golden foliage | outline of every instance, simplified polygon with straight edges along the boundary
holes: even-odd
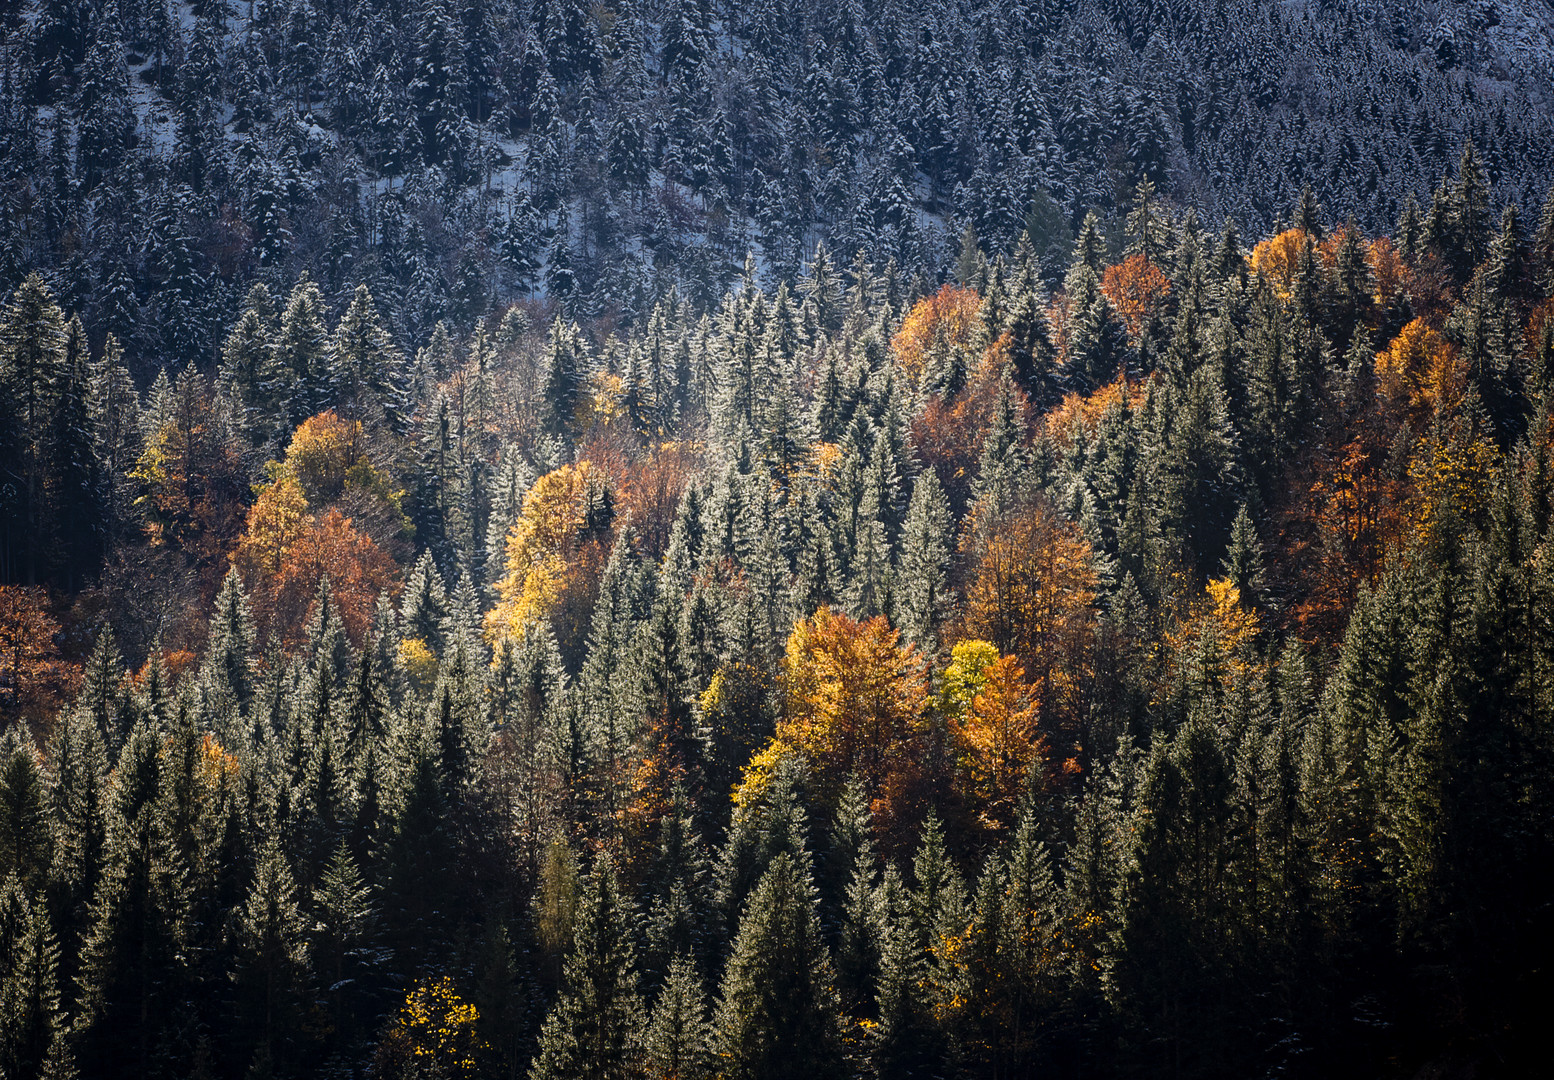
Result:
[[[263,489],[248,513],[244,534],[233,557],[250,589],[256,588],[261,580],[278,575],[287,554],[311,523],[307,501],[300,484],[294,475],[285,474]]]
[[[968,707],[951,721],[961,771],[963,790],[969,804],[979,808],[981,821],[989,828],[1004,828],[1012,823],[1030,771],[1044,765],[1046,744],[1039,730],[1040,706],[1022,668],[1013,656],[996,657],[981,670],[980,684]]]
[[[1148,324],[1160,311],[1169,295],[1171,284],[1169,278],[1140,252],[1107,268],[1102,277],[1100,289],[1120,315],[1131,337],[1136,341]]]
[[[1120,374],[1118,378],[1087,395],[1068,393],[1060,404],[1049,412],[1044,419],[1046,434],[1065,450],[1071,444],[1076,421],[1087,437],[1093,437],[1108,409],[1121,402],[1125,388],[1131,395],[1142,389],[1137,381],[1128,383]]]
[[[262,630],[279,635],[289,647],[298,643],[321,580],[328,576],[333,598],[349,636],[359,645],[371,620],[378,595],[394,585],[396,569],[392,559],[338,510],[331,508],[320,515],[309,514],[299,483],[288,473],[263,490],[249,513],[248,526],[232,558],[248,586],[255,621]]]
[[[588,431],[596,427],[607,427],[626,416],[624,386],[622,378],[618,375],[607,372],[601,372],[594,375],[588,382],[585,393],[580,394],[576,412],[576,421],[581,430]]]
[[[1453,418],[1443,438],[1430,438],[1410,464],[1409,475],[1415,490],[1411,517],[1416,537],[1428,544],[1434,540],[1443,520],[1470,520],[1478,517],[1486,508],[1493,489],[1493,479],[1500,460],[1500,453],[1494,443],[1482,433],[1473,431],[1466,417],[1458,416]]]
[[[362,423],[340,418],[332,409],[306,419],[295,431],[289,444],[281,467],[284,472],[296,478],[310,505],[333,501],[349,488],[386,493],[386,485],[367,458]]]
[[[602,480],[593,465],[586,460],[551,471],[538,479],[525,497],[522,512],[510,531],[506,540],[505,575],[498,585],[499,602],[486,617],[487,635],[494,641],[506,635],[519,636],[529,624],[548,615],[565,588],[569,563],[587,523],[588,500],[594,485]]]
[[[834,801],[847,777],[857,772],[870,792],[880,792],[889,774],[911,766],[910,745],[920,729],[928,700],[924,669],[914,649],[900,641],[898,633],[883,616],[860,622],[822,607],[813,617],[799,621],[789,636],[783,663],[783,713],[772,741],[752,762],[748,777],[758,784],[786,751],[799,755],[809,767],[822,801]]]
[[[906,378],[908,387],[916,388],[929,358],[936,349],[968,349],[982,301],[974,289],[946,284],[932,296],[918,301],[907,315],[891,342],[898,366]]]
[[[1294,279],[1302,253],[1311,238],[1301,229],[1293,228],[1260,242],[1254,248],[1249,260],[1252,270],[1266,279],[1282,299],[1288,299],[1292,292]]]
[[[1097,584],[1091,548],[1076,526],[1043,499],[1034,499],[997,521],[975,522],[968,533],[969,572],[964,595],[964,629],[966,636],[987,639],[1003,653],[1013,653],[1033,678],[1038,700],[1046,710],[1070,711],[1080,680],[1086,671],[1094,621]]]
[[[1385,308],[1401,296],[1407,285],[1409,271],[1400,254],[1389,237],[1381,237],[1367,245],[1366,260],[1372,274],[1376,288],[1374,299],[1379,307]]]
[[[1435,409],[1445,391],[1447,405],[1453,402],[1456,389],[1455,352],[1451,345],[1422,319],[1416,318],[1403,327],[1385,350],[1377,354],[1375,366],[1379,392],[1385,397],[1403,401],[1414,409]]]
[[[135,503],[143,512],[148,537],[153,546],[166,545],[184,550],[211,573],[224,566],[229,545],[242,523],[247,485],[242,464],[213,416],[211,393],[202,380],[180,380],[178,398],[171,418],[145,440],[140,456],[129,474],[142,490]]]
[[[408,993],[395,1019],[395,1028],[407,1040],[414,1058],[436,1074],[452,1077],[475,1076],[479,1055],[485,1048],[475,1029],[480,1016],[475,1005],[462,999],[455,989],[451,978],[421,979]]]
[[[1166,634],[1164,642],[1178,686],[1192,683],[1201,693],[1227,690],[1234,678],[1252,667],[1254,654],[1251,647],[1262,627],[1257,615],[1242,604],[1239,589],[1225,577],[1208,581],[1200,597],[1191,603],[1175,627]]]
[[[979,640],[962,640],[952,647],[950,660],[940,680],[939,710],[944,716],[953,720],[963,716],[969,711],[975,698],[985,683],[987,668],[999,660],[999,651],[992,643]]]
[[[435,680],[438,664],[437,658],[425,641],[416,636],[402,641],[399,647],[399,654],[408,676],[415,687],[422,691],[429,690]]]

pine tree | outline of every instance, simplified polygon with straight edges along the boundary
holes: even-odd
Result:
[[[334,385],[329,365],[329,341],[324,319],[324,300],[318,285],[304,275],[293,290],[281,318],[275,353],[278,384],[270,394],[280,406],[288,426],[292,428],[334,403],[338,388]]]
[[[218,723],[229,742],[238,746],[247,738],[248,730],[245,721],[257,689],[253,658],[255,641],[248,600],[235,565],[224,579],[216,600],[209,631],[210,639],[201,669],[200,685],[205,715]]]
[[[48,890],[50,903],[66,960],[66,976],[73,976],[76,960],[89,927],[90,905],[103,875],[108,836],[104,802],[108,775],[108,759],[100,731],[87,710],[78,708],[63,715],[52,751],[55,775],[50,795],[51,859]],[[74,980],[67,977],[64,984],[69,988]]]
[[[546,433],[562,438],[568,437],[574,428],[577,403],[587,359],[586,349],[577,326],[564,324],[558,316],[551,329],[546,347],[547,363],[543,394],[546,407],[544,429]]]
[[[80,579],[94,570],[101,547],[100,532],[103,515],[102,483],[90,411],[89,350],[84,327],[77,316],[67,323],[62,369],[49,437],[49,472],[47,491],[51,510],[53,565],[66,588],[73,590]]]
[[[372,296],[366,285],[358,285],[349,306],[337,325],[329,344],[329,380],[336,390],[339,409],[345,418],[370,424],[387,422],[397,431],[402,431],[414,404],[405,402],[405,360],[381,322]]]
[[[183,868],[159,818],[156,793],[160,784],[160,738],[143,721],[131,731],[118,760],[111,803],[108,866],[93,902],[91,931],[82,952],[78,1024],[84,1036],[78,1049],[83,1070],[95,1075],[145,1073],[164,1048],[184,994],[186,968],[181,954],[187,937],[188,899]]]
[[[12,877],[0,878],[0,923],[10,924],[0,931],[0,1005],[6,1020],[0,1028],[0,1066],[7,1076],[39,1076],[51,1051],[55,1051],[63,1031],[57,976],[58,950],[50,928],[48,914],[40,905],[33,911]]]
[[[654,1074],[684,1080],[710,1080],[716,1073],[712,1054],[713,1034],[708,1018],[706,998],[701,978],[693,961],[682,953],[674,959],[652,1010],[645,1038],[645,1060]]]
[[[608,858],[602,856],[581,884],[572,943],[565,961],[562,992],[541,1028],[538,1053],[530,1070],[531,1080],[563,1080],[568,1077],[609,1080],[637,1075],[642,1057],[644,1011],[627,907]]]
[[[1253,603],[1260,594],[1263,586],[1263,565],[1261,547],[1246,505],[1243,504],[1237,514],[1230,533],[1229,544],[1221,569],[1223,574],[1245,599]]]
[[[88,416],[92,429],[103,516],[100,531],[105,557],[123,537],[134,521],[134,488],[127,475],[140,450],[140,404],[133,380],[122,360],[122,350],[117,339],[110,332],[105,339],[100,359],[92,365],[88,398]]]
[[[400,622],[404,641],[419,641],[435,656],[440,656],[444,649],[444,630],[448,614],[448,601],[444,581],[434,562],[430,551],[423,551],[406,584],[401,605]]]
[[[786,852],[775,856],[745,908],[722,981],[716,1023],[720,1053],[729,1076],[749,1080],[790,1076],[839,1077],[844,1074],[838,1002],[830,962],[816,914],[814,892],[800,863]]]

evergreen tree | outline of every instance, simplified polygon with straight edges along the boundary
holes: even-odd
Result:
[[[816,914],[814,892],[800,863],[785,852],[774,857],[744,910],[723,978],[717,1015],[719,1049],[729,1076],[752,1078],[788,1076],[798,1072],[808,1077],[843,1076],[844,1066],[839,1020],[840,1012],[830,962]]]
[[[645,1038],[645,1057],[648,1065],[658,1075],[694,1080],[708,1080],[716,1074],[712,1053],[713,1037],[701,978],[690,958],[682,954],[675,958],[653,1008]]]
[[[603,856],[580,886],[572,944],[565,961],[562,992],[541,1029],[538,1052],[530,1071],[531,1080],[572,1077],[605,1080],[633,1076],[641,1068],[644,1010],[639,988],[628,910],[619,890],[613,866]]]

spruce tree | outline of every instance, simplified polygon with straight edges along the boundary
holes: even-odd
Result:
[[[685,1080],[710,1080],[715,1074],[713,1051],[713,1031],[708,1019],[706,997],[701,978],[693,961],[683,954],[674,959],[652,1010],[645,1038],[645,1060],[655,1074]]]
[[[251,1063],[261,1068],[282,1068],[290,1056],[288,1044],[296,1040],[303,982],[307,964],[306,926],[293,879],[281,848],[273,840],[261,850],[246,901],[236,915],[236,944],[233,980],[237,988],[237,1024],[245,1045],[252,1047]]]
[[[814,890],[800,864],[787,852],[775,856],[744,909],[722,982],[716,1022],[719,1050],[728,1076],[748,1080],[799,1075],[824,1078],[845,1075],[839,1008],[830,961],[815,909]]]
[[[928,467],[915,481],[904,527],[893,595],[895,620],[905,640],[914,645],[925,655],[932,656],[937,652],[939,631],[948,614],[951,602],[948,574],[953,536],[950,509],[934,469]]]
[[[541,1028],[538,1051],[530,1072],[531,1080],[620,1080],[637,1075],[642,1063],[644,1014],[628,905],[621,895],[613,866],[603,855],[581,884],[572,944],[565,961],[562,992]]]
[[[49,831],[46,813],[44,780],[35,746],[16,728],[12,728],[0,745],[0,877],[15,876],[29,895],[36,895],[45,878],[49,862]]]

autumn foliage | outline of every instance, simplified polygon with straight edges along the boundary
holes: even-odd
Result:
[[[848,777],[857,775],[876,802],[876,819],[885,829],[904,809],[921,767],[917,752],[928,700],[926,673],[920,658],[883,616],[860,622],[825,607],[795,626],[788,639],[782,667],[782,714],[774,737],[747,770],[742,797],[748,799],[762,788],[779,757],[790,754],[805,762],[821,805],[834,806]]]
[[[561,601],[581,561],[596,566],[604,554],[601,550],[584,551],[585,547],[599,548],[596,534],[603,523],[593,519],[606,489],[604,476],[587,460],[556,469],[539,478],[525,496],[522,512],[507,536],[505,551],[505,574],[498,585],[499,601],[486,617],[486,632],[494,641],[509,635],[517,637],[534,621],[549,616]]]
[[[1387,348],[1377,354],[1375,366],[1380,391],[1384,396],[1394,398],[1415,409],[1432,410],[1443,393],[1452,394],[1456,387],[1455,355],[1452,346],[1422,319],[1416,318],[1403,327]]]
[[[997,649],[987,642],[971,641],[956,644],[944,679],[948,692],[945,711],[951,724],[963,799],[985,829],[1000,830],[1013,822],[1019,800],[1026,790],[1033,770],[1042,770],[1048,748],[1040,728],[1041,710],[1033,687],[1026,681],[1024,670],[1013,655],[999,655]]]
[[[0,717],[26,716],[36,719],[58,705],[72,670],[61,658],[55,638],[61,627],[48,611],[46,591],[40,587],[0,585]]]
[[[1101,290],[1121,317],[1131,337],[1136,340],[1152,320],[1159,316],[1168,297],[1171,286],[1169,278],[1142,254],[1135,254],[1105,270],[1101,282]]]
[[[1271,284],[1281,297],[1288,298],[1292,290],[1295,277],[1302,254],[1311,238],[1301,229],[1293,228],[1256,244],[1249,259],[1253,272],[1263,277]]]
[[[969,348],[981,300],[974,289],[945,284],[937,293],[920,301],[910,310],[891,342],[898,365],[906,377],[908,385],[916,387],[935,350],[959,350]]]
[[[1098,586],[1091,548],[1077,528],[1043,498],[1029,500],[999,521],[977,522],[968,537],[968,564],[963,617],[966,637],[990,640],[1003,654],[1013,654],[1033,682],[1038,703],[1059,712],[1076,705],[1078,686],[1088,666],[1087,653],[1095,616],[1094,604]]]
[[[262,490],[247,515],[245,531],[232,558],[249,590],[254,617],[262,631],[275,635],[288,647],[300,642],[321,581],[328,577],[332,596],[350,637],[359,644],[370,622],[378,594],[392,587],[398,574],[393,559],[338,508],[321,504],[355,484],[365,489],[383,486],[360,447],[360,423],[341,421],[331,412],[310,419],[298,428],[284,461],[271,470],[276,478]]]

